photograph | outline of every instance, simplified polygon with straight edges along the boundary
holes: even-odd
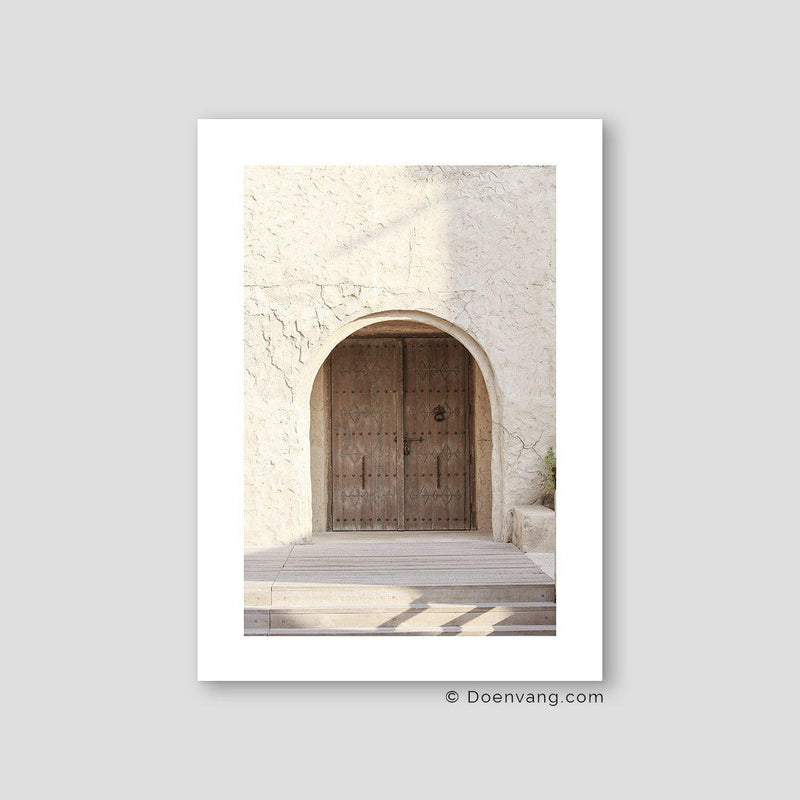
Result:
[[[548,165],[250,166],[244,167],[244,634],[248,636],[327,635],[471,635],[556,636],[556,166]]]

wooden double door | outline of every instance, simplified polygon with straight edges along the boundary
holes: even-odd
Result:
[[[462,530],[471,528],[471,401],[470,356],[464,347],[452,337],[373,337],[347,339],[335,348],[330,357],[331,460],[330,465],[330,528],[335,531],[370,530]]]

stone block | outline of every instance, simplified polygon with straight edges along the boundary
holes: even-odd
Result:
[[[555,512],[551,509],[541,505],[524,505],[512,507],[512,541],[522,552],[549,553],[555,553]]]

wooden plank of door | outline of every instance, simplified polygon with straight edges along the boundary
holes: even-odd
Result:
[[[375,338],[367,340],[347,340],[336,347],[331,355],[331,400],[332,530],[389,530],[398,528],[398,451],[397,447],[402,357],[401,342],[396,339]]]
[[[453,366],[453,370],[448,372],[445,429],[445,456],[442,466],[446,480],[441,483],[451,494],[452,499],[449,504],[449,529],[462,530],[470,528],[469,513],[469,460],[471,439],[469,424],[470,410],[469,405],[471,396],[469,390],[469,355],[464,347],[453,338],[448,343],[449,361]]]
[[[424,469],[424,454],[422,448],[427,429],[427,365],[425,361],[427,349],[424,339],[405,339],[404,344],[404,367],[403,382],[404,392],[403,407],[405,447],[404,468],[404,525],[407,530],[423,530],[428,528],[428,523],[425,504],[431,490]]]

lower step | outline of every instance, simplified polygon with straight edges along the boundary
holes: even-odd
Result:
[[[269,610],[269,625],[270,629],[283,628],[330,628],[339,629],[423,627],[469,626],[488,627],[499,625],[552,625],[556,623],[555,602],[525,602],[503,606],[484,604],[456,605],[437,605],[415,604],[400,607],[354,608],[273,608]]]
[[[521,602],[551,602],[555,600],[555,588],[552,582],[511,584],[448,585],[438,584],[412,586],[404,585],[303,584],[278,581],[271,588],[271,602],[273,607],[294,608],[299,606],[316,608],[329,607],[402,607],[419,604],[464,604],[465,598],[469,598],[469,603],[499,605],[515,604]],[[245,606],[253,607],[261,603],[256,599],[260,595],[245,585]]]
[[[278,628],[258,633],[254,631],[247,633],[251,635],[289,636],[294,635],[319,635],[323,636],[348,635],[456,635],[478,636],[499,635],[522,635],[553,636],[557,633],[554,625],[500,625],[487,627],[471,626],[464,627],[456,626],[429,627],[385,628]]]
[[[257,635],[308,630],[314,632],[329,630],[384,633],[394,631],[401,633],[420,631],[426,632],[459,631],[466,633],[507,629],[550,627],[556,624],[556,607],[554,602],[538,601],[502,605],[474,603],[453,605],[449,604],[411,604],[402,606],[344,607],[281,607],[245,609],[244,620],[245,633]]]

